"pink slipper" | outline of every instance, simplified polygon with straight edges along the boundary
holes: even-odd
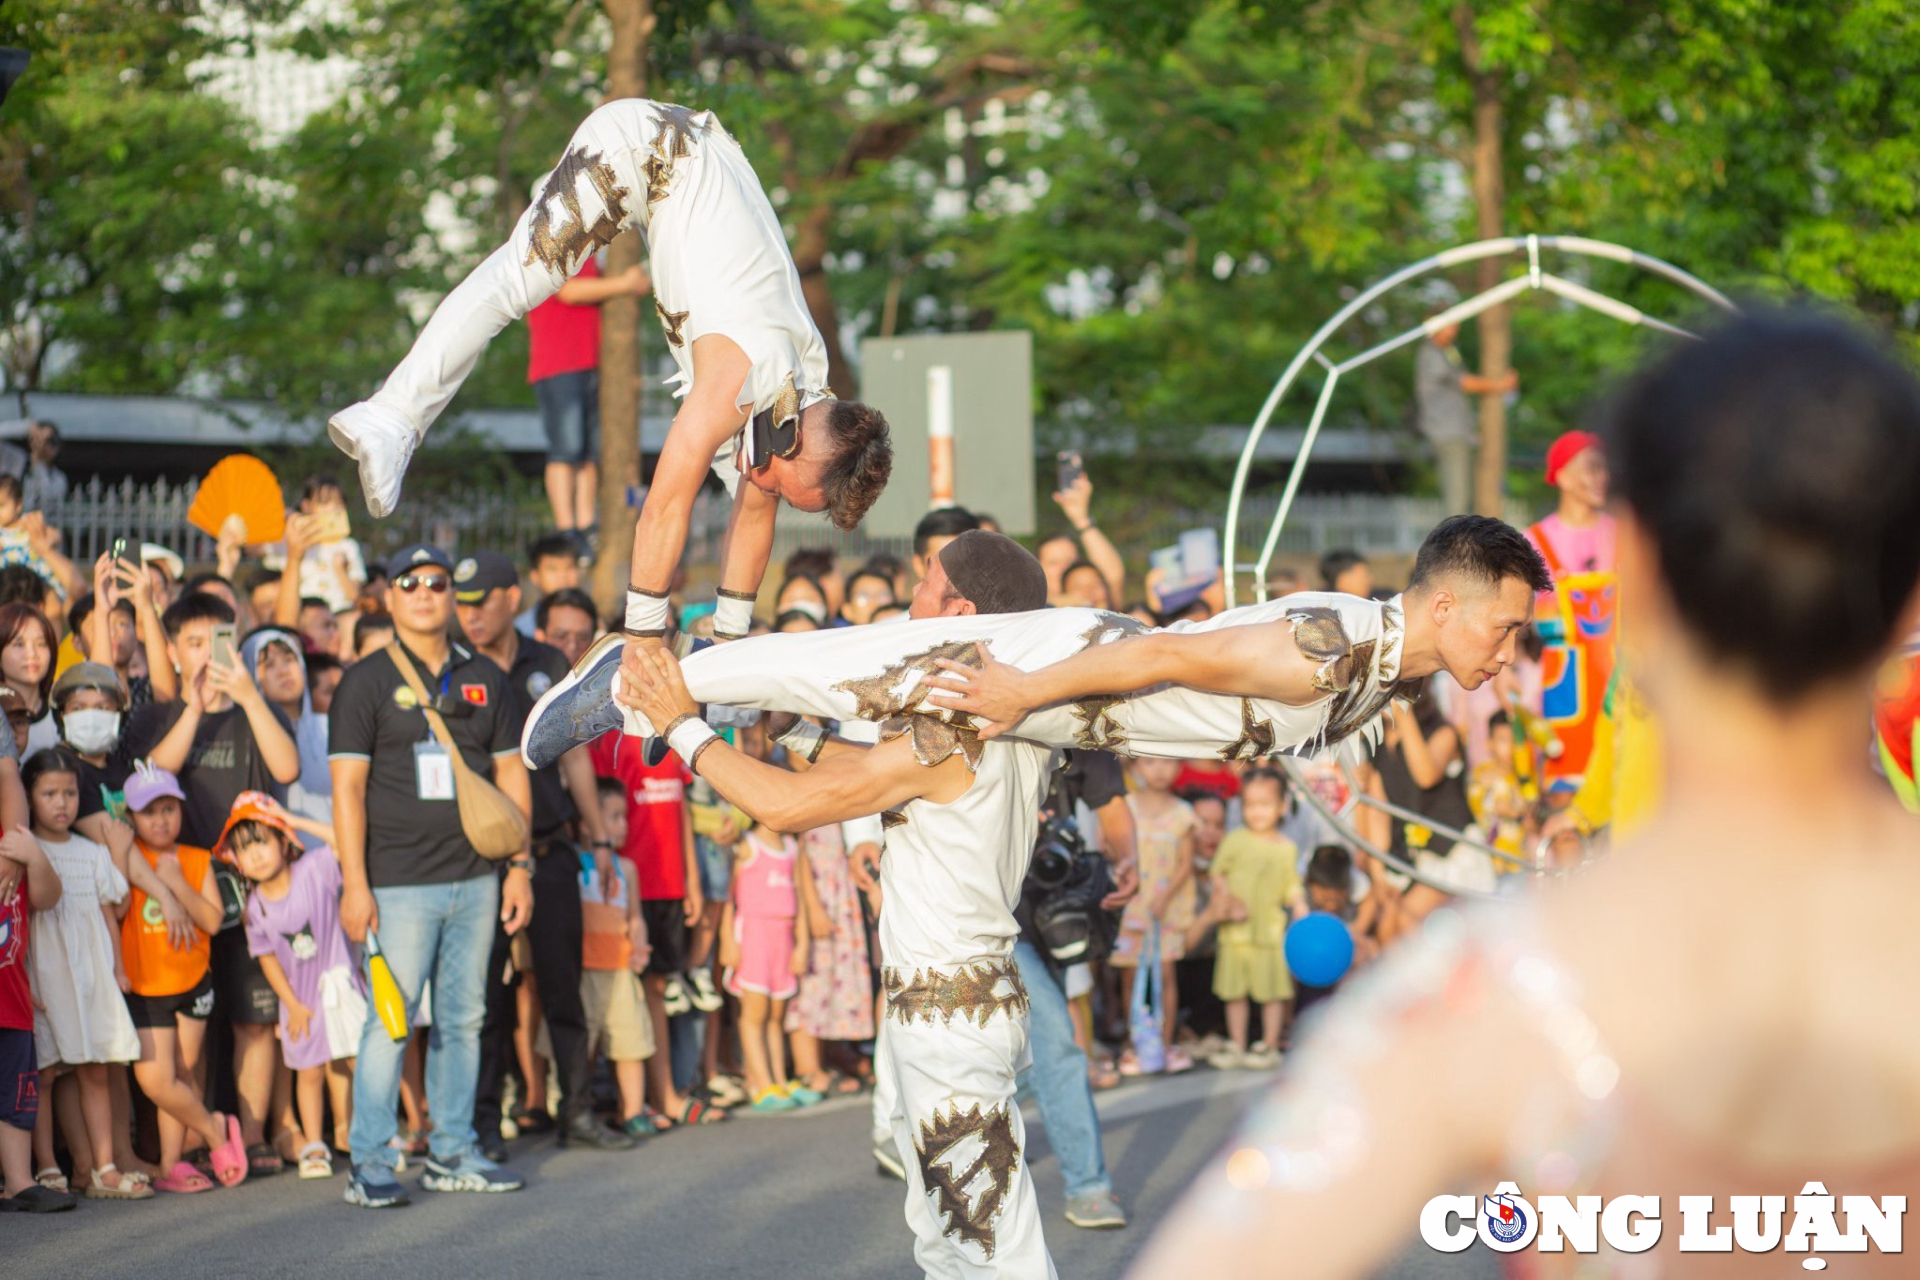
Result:
[[[156,1190],[178,1194],[194,1194],[212,1189],[214,1184],[191,1165],[183,1160],[177,1163],[166,1173],[151,1184]]]
[[[1185,1072],[1194,1068],[1194,1062],[1190,1055],[1182,1048],[1176,1046],[1167,1048],[1165,1056],[1165,1070],[1167,1074],[1175,1074]]]
[[[237,1186],[247,1178],[249,1165],[240,1124],[233,1115],[225,1116],[227,1141],[209,1153],[216,1177],[223,1186],[230,1187]]]

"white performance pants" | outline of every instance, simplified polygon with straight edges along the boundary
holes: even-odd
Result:
[[[690,692],[699,702],[876,722],[923,705],[922,679],[933,672],[937,656],[971,662],[975,641],[987,641],[996,660],[1030,671],[1080,652],[1091,637],[1118,638],[1123,626],[1139,629],[1131,619],[1086,608],[1058,608],[1018,614],[953,617],[757,637],[717,645],[686,657],[681,668]],[[1312,741],[1327,722],[1328,701],[1301,707],[1163,686],[1122,699],[1094,699],[1037,710],[1012,731],[1022,739],[1057,748],[1107,749],[1126,755],[1251,759]],[[1279,619],[1284,601],[1230,610],[1204,626],[1249,624]],[[654,728],[629,709],[626,732],[649,737]],[[952,744],[929,740],[922,757],[951,754]],[[916,740],[928,726],[916,725]]]
[[[769,233],[749,198],[766,199],[742,151],[711,115],[642,99],[624,99],[601,106],[579,126],[562,158],[508,238],[441,301],[410,351],[371,400],[399,412],[422,434],[442,413],[494,335],[551,297],[578,271],[586,256],[610,242],[620,232],[637,226],[648,239],[650,275],[670,341],[687,342],[671,317],[688,313],[687,294],[724,288],[729,260],[775,255],[791,269],[784,240],[768,246]]]
[[[886,1017],[878,1033],[876,1071],[889,1086],[891,1135],[908,1178],[905,1217],[915,1236],[914,1259],[929,1280],[967,1280],[999,1276],[1012,1280],[1052,1280],[1057,1275],[1045,1244],[1038,1205],[1025,1157],[1025,1124],[1015,1098],[1017,1076],[1028,1060],[1026,1015],[998,1012],[983,1029],[963,1015],[944,1023]]]

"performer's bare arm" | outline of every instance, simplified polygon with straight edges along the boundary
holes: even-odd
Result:
[[[672,424],[634,532],[631,585],[652,593],[668,591],[684,550],[694,503],[717,452],[740,430],[747,416],[736,404],[752,364],[744,351],[728,337],[712,333],[694,340],[694,381]],[[740,491],[759,500],[747,505],[736,502],[722,583],[736,590],[755,590],[771,550],[774,499],[743,480]],[[754,566],[751,583],[746,581],[748,565]]]
[[[1131,693],[1170,683],[1203,692],[1266,699],[1292,705],[1308,705],[1328,695],[1313,683],[1323,663],[1302,654],[1295,641],[1293,621],[1278,621],[1193,632],[1158,631],[1092,647],[1031,673],[994,660],[983,644],[984,667],[977,670],[947,659],[938,662],[944,673],[930,680],[934,704],[969,712],[986,722],[983,738],[998,737],[1034,709],[1083,697]]]
[[[721,795],[760,822],[782,833],[799,833],[820,826],[881,813],[920,797],[947,804],[964,793],[972,778],[959,754],[930,769],[919,765],[908,736],[861,751],[848,751],[826,756],[803,775],[762,762],[717,739],[698,754],[697,772]],[[670,726],[683,716],[698,714],[698,705],[687,690],[676,659],[662,646],[650,646],[637,654],[645,682],[627,682],[638,709],[654,724]]]

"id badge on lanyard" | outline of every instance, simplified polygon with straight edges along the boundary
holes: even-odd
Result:
[[[417,798],[423,801],[450,801],[455,799],[452,762],[449,754],[437,739],[414,744]]]
[[[430,735],[427,739],[414,745],[417,799],[424,801],[451,801],[455,799],[452,761],[448,752],[436,737]],[[442,673],[440,682],[443,699],[449,686],[451,665],[448,670]]]

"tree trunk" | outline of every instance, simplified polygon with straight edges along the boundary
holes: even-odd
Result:
[[[636,509],[628,505],[628,490],[641,482],[641,299],[624,295],[608,299],[601,305],[600,412],[601,425],[597,508],[602,548],[592,576],[593,595],[603,613],[619,616],[631,567]],[[650,0],[602,0],[612,28],[606,91],[602,101],[645,96],[647,85],[647,51],[655,20]],[[608,275],[616,275],[641,262],[642,245],[639,233],[628,230],[608,245]]]
[[[858,385],[846,361],[840,340],[837,310],[824,262],[829,246],[829,236],[834,207],[823,201],[803,217],[796,228],[793,246],[793,257],[809,312],[822,337],[829,363],[829,384],[839,398],[858,398]]]
[[[1473,140],[1471,186],[1475,204],[1478,239],[1494,239],[1504,234],[1503,107],[1499,77],[1485,66],[1470,5],[1461,4],[1454,11],[1454,22],[1473,89]],[[1501,393],[1480,396],[1480,448],[1475,482],[1474,507],[1481,515],[1504,516],[1507,451],[1505,401]],[[1482,375],[1493,380],[1505,376],[1511,362],[1511,320],[1509,307],[1505,303],[1483,312],[1478,319]],[[1476,263],[1476,287],[1481,293],[1498,285],[1503,277],[1502,258],[1488,257]]]

